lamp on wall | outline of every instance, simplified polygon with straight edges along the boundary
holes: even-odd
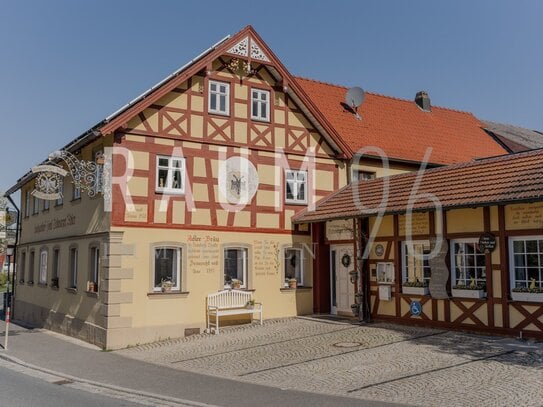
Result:
[[[14,245],[8,245],[6,251],[6,256],[11,257],[14,255],[14,251],[15,247]]]

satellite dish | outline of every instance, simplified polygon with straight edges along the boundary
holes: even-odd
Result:
[[[346,103],[355,113],[357,120],[362,120],[356,109],[363,103],[365,97],[365,93],[363,89],[359,87],[352,87],[347,91],[346,98]]]

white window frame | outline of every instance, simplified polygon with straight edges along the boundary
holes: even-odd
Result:
[[[270,120],[270,91],[256,88],[251,88],[251,119],[256,121],[269,122]],[[266,98],[264,101],[261,97],[265,94]],[[255,99],[255,92],[258,95]],[[263,110],[265,115],[266,116],[262,116]],[[256,102],[256,112],[254,108]]]
[[[33,209],[32,214],[34,215],[39,213],[40,199],[35,196],[33,198]]]
[[[285,202],[291,204],[307,204],[308,194],[308,171],[302,170],[293,170],[289,169],[285,171],[284,175],[285,177],[285,185],[284,189],[285,197]],[[304,193],[304,199],[298,199],[299,189],[299,185],[303,185],[305,186]],[[290,182],[294,198],[288,199],[287,188]],[[298,180],[298,174],[303,173],[305,177],[303,181]],[[293,174],[294,179],[289,181],[288,176],[289,174]]]
[[[402,258],[401,256],[402,274],[402,283],[408,282],[408,267],[406,259],[408,243],[407,241],[401,241],[401,252]],[[430,246],[429,240],[414,240],[412,242],[413,246],[424,244]],[[424,260],[423,258],[422,282],[426,282],[429,284],[431,278],[424,278]],[[431,269],[430,272],[431,275]]]
[[[43,206],[43,210],[41,211],[49,211],[50,207],[50,201],[48,199],[44,199],[43,201],[44,205]]]
[[[181,275],[182,277],[181,268],[181,264],[182,248],[177,246],[171,246],[165,245],[163,246],[153,246],[153,261],[152,288],[154,292],[158,292],[162,291],[162,287],[160,283],[157,287],[155,283],[156,279],[156,260],[157,252],[164,250],[174,250],[176,253],[176,262],[175,266],[176,268],[175,272],[176,278],[176,284],[171,287],[174,291],[181,291]]]
[[[100,258],[100,247],[97,245],[92,245],[89,252],[90,258],[90,267],[89,282],[93,282],[97,288],[99,280],[99,274],[101,265]]]
[[[47,284],[48,258],[48,252],[46,249],[42,249],[40,252],[39,272],[38,281],[39,284]]]
[[[455,244],[469,244],[474,243],[478,245],[478,238],[466,238],[464,239],[455,239],[450,241],[450,253],[451,275],[451,284],[454,288],[454,286],[458,285],[458,281],[459,277],[456,272],[457,264],[457,254],[454,253]],[[476,284],[483,283],[486,287],[487,280],[486,278],[476,278],[475,280]],[[466,277],[463,281],[461,285],[469,286],[471,280]],[[485,257],[484,251],[476,255]],[[485,263],[485,275],[487,274],[486,265]],[[473,267],[477,267],[476,265]]]
[[[284,265],[283,270],[284,280],[286,281],[287,277],[286,273],[287,261],[291,260],[287,256],[287,251],[296,251],[299,259],[300,264],[299,273],[299,279],[295,272],[294,278],[297,278],[297,286],[304,286],[304,276],[305,266],[304,251],[302,248],[290,246],[284,248],[283,253]]]
[[[162,156],[160,155],[156,157],[156,179],[155,186],[156,192],[163,193],[180,195],[185,193],[186,175],[186,165],[184,157],[170,156]],[[181,188],[172,188],[173,178],[173,171],[179,169],[181,172]],[[160,186],[159,183],[160,178],[159,175],[159,169],[166,169],[167,171],[166,186]],[[168,166],[163,166],[159,164],[161,159],[168,159]],[[178,168],[173,166],[173,161],[179,161],[182,165]]]
[[[242,251],[243,255],[242,272],[242,281],[239,288],[246,289],[248,286],[248,267],[249,249],[246,247],[232,245],[234,246],[223,246],[223,276],[227,275],[226,274],[226,269],[225,265],[226,257],[226,250],[238,250]],[[226,288],[228,285],[225,279],[224,284]]]
[[[208,112],[221,115],[228,116],[230,115],[230,83],[226,82],[218,81],[214,80],[210,80],[208,90]],[[225,96],[225,110],[220,110],[220,98]],[[214,110],[211,106],[213,97],[215,98],[216,104],[215,102],[216,107]],[[225,86],[225,92],[220,91],[220,86]],[[216,90],[212,90],[212,86],[216,86]]]
[[[81,199],[81,188],[76,186],[77,185],[73,184],[72,193],[72,200],[77,200]]]
[[[72,247],[69,251],[69,288],[73,289],[77,289],[77,285],[78,263],[78,248],[76,247]]]
[[[510,286],[511,289],[523,287],[525,286],[516,286],[515,267],[516,269],[515,263],[514,242],[516,241],[537,240],[535,241],[543,240],[543,235],[531,235],[526,236],[517,236],[509,238],[509,264]],[[542,247],[539,247],[536,254],[540,260],[539,268],[540,282],[538,288],[543,288],[543,263],[541,263],[541,257],[543,253]],[[529,287],[530,281],[526,279],[526,286],[524,287]],[[527,271],[526,272],[526,278],[528,278]]]

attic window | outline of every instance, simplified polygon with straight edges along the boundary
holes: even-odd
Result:
[[[209,97],[208,110],[210,113],[214,113],[224,115],[229,115],[229,108],[230,86],[228,83],[221,82],[215,81],[209,81]]]

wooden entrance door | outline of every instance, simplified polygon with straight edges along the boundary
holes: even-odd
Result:
[[[351,304],[354,304],[354,286],[350,281],[350,277],[349,272],[355,268],[355,260],[353,254],[353,247],[350,245],[333,245],[331,248],[331,266],[330,270],[331,280],[331,314],[352,315]]]

